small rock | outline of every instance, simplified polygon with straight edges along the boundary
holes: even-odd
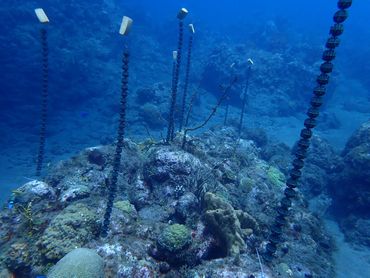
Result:
[[[99,166],[103,166],[105,164],[106,160],[103,154],[99,149],[95,148],[88,153],[88,160],[91,164],[95,164]]]
[[[176,216],[183,220],[187,219],[188,215],[189,217],[191,213],[193,213],[197,212],[198,204],[196,196],[192,193],[189,192],[180,197],[180,198],[176,205]]]
[[[22,203],[27,203],[33,201],[37,199],[50,199],[50,200],[54,199],[56,194],[53,188],[46,183],[41,181],[36,180],[32,180],[21,187],[13,193],[17,196],[17,200]]]

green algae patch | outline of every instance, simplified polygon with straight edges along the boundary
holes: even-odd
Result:
[[[98,217],[95,211],[92,211],[87,205],[79,203],[77,204],[73,204],[69,206],[56,216],[51,222],[49,226],[45,231],[38,243],[41,251],[47,260],[58,260],[75,248],[81,247],[93,238],[98,229]]]
[[[128,201],[118,201],[114,203],[114,207],[115,207],[124,213],[129,214],[135,213],[136,211],[135,207]]]
[[[273,185],[277,187],[284,187],[285,183],[285,177],[283,173],[279,170],[276,168],[272,166],[270,166],[267,171],[267,177],[269,182]]]
[[[178,224],[174,224],[165,228],[158,238],[158,243],[159,247],[167,251],[174,253],[178,252],[184,249],[190,245],[192,241],[190,230],[184,225]]]

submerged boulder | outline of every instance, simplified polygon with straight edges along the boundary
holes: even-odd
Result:
[[[198,167],[201,165],[199,159],[190,154],[185,152],[181,150],[175,150],[168,148],[161,148],[153,149],[150,155],[149,154],[149,159],[145,168],[144,176],[153,183],[158,182],[164,182],[168,180],[174,183],[178,181],[179,177],[189,175]]]
[[[366,144],[370,144],[370,121],[368,121],[361,125],[361,127],[354,132],[347,142],[345,148],[343,152],[343,155],[347,155],[351,150],[361,145]]]
[[[194,181],[199,170],[203,166],[200,160],[193,155],[182,150],[176,149],[169,147],[156,147],[151,149],[144,167],[144,180],[150,187],[155,200],[160,200],[168,204],[177,199],[187,192],[195,192],[197,189]]]
[[[19,203],[25,204],[31,202],[36,203],[34,202],[38,202],[41,200],[49,200],[51,201],[55,199],[56,195],[56,193],[54,189],[48,184],[42,181],[36,180],[32,180],[16,190],[12,193],[16,196],[16,201]]]
[[[329,192],[332,199],[332,205],[331,209],[334,216],[338,218],[340,226],[345,234],[347,240],[354,244],[370,246],[369,234],[370,212],[369,208],[370,200],[370,120],[360,126],[349,139],[342,154],[344,163],[343,170],[335,176],[329,184]]]
[[[302,171],[301,184],[300,190],[304,194],[307,199],[311,199],[320,195],[321,194],[326,192],[326,187],[331,176],[335,176],[342,171],[343,165],[343,160],[337,152],[333,148],[328,141],[319,136],[315,135],[311,139],[311,145],[307,153],[307,158],[305,164],[304,171]],[[292,153],[295,153],[297,149],[297,144],[293,147]]]
[[[370,136],[370,121],[365,123],[350,137],[342,154],[343,156],[345,166],[341,172],[333,180],[329,188],[333,199],[334,213],[346,216],[352,214],[364,217],[370,217],[370,212],[368,208],[370,201]]]

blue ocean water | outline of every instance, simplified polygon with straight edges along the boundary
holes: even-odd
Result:
[[[34,13],[34,8],[43,7],[50,19],[48,26],[49,90],[45,156],[43,167],[44,176],[60,160],[69,158],[88,147],[113,143],[116,137],[121,76],[121,54],[124,43],[128,44],[131,54],[126,137],[138,142],[149,137],[160,140],[166,135],[172,68],[172,51],[176,50],[178,30],[176,15],[180,7],[185,7],[190,11],[185,23],[194,23],[195,29],[189,94],[199,87],[201,92],[197,99],[191,121],[195,124],[206,117],[219,96],[219,86],[227,86],[232,74],[244,77],[248,57],[253,60],[256,73],[252,76],[244,125],[245,129],[263,129],[273,143],[282,142],[291,148],[298,139],[318,72],[323,49],[338,1],[271,1],[220,0],[216,1],[123,1],[103,0],[81,1],[68,0],[44,1],[20,1],[2,0],[0,4],[0,65],[0,130],[0,202],[7,203],[12,190],[35,178],[36,158],[38,150],[41,92],[41,66],[40,25]],[[350,136],[363,124],[370,120],[370,70],[369,59],[370,31],[367,27],[370,3],[366,1],[355,1],[349,12],[330,83],[315,133],[327,141],[338,155],[342,153]],[[240,111],[240,100],[241,87],[234,87],[230,93],[229,127],[235,127]],[[117,33],[123,15],[130,16],[134,21],[131,33],[125,39]],[[217,113],[199,134],[224,123],[224,103]],[[354,254],[347,251],[350,257],[363,256],[356,261],[369,266],[369,252]],[[345,180],[368,188],[364,194],[369,194],[369,177],[364,174],[359,181]],[[364,202],[365,211],[369,206],[369,198],[347,200],[347,202]],[[181,96],[185,63],[182,64],[179,92]],[[187,28],[184,40],[184,61],[188,36]],[[369,221],[369,214],[361,212],[360,217]],[[339,266],[347,256],[339,254]],[[236,63],[235,72],[229,70],[231,63]],[[347,274],[337,277],[367,277]],[[335,216],[339,208],[334,206],[331,213]],[[156,94],[149,92],[155,88]],[[363,268],[356,264],[357,270]]]

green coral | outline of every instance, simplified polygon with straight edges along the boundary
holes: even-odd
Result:
[[[118,201],[114,203],[114,207],[115,207],[124,213],[129,214],[131,214],[135,212],[136,211],[134,206],[128,201]]]
[[[285,183],[285,177],[283,173],[279,170],[276,168],[272,166],[270,166],[267,171],[267,173],[268,181],[273,185],[277,187],[284,187]]]
[[[159,247],[170,252],[175,253],[180,251],[184,249],[191,244],[192,240],[190,231],[185,225],[177,224],[172,224],[174,225],[167,226],[160,235],[158,239],[158,243]]]
[[[240,250],[244,247],[245,243],[243,237],[251,234],[255,231],[259,230],[258,224],[254,218],[247,213],[240,210],[236,210],[224,199],[212,193],[208,192],[205,195],[204,200],[205,212],[203,216],[204,222],[208,226],[210,231],[214,232],[217,237],[222,241],[224,246],[226,255],[236,256],[240,254]]]
[[[98,220],[97,215],[94,211],[90,210],[88,206],[84,204],[79,203],[77,204],[72,204],[65,209],[53,219],[41,238],[38,243],[45,257],[50,260],[57,260],[61,258],[70,251],[74,249],[82,246],[92,238],[98,227]]]

